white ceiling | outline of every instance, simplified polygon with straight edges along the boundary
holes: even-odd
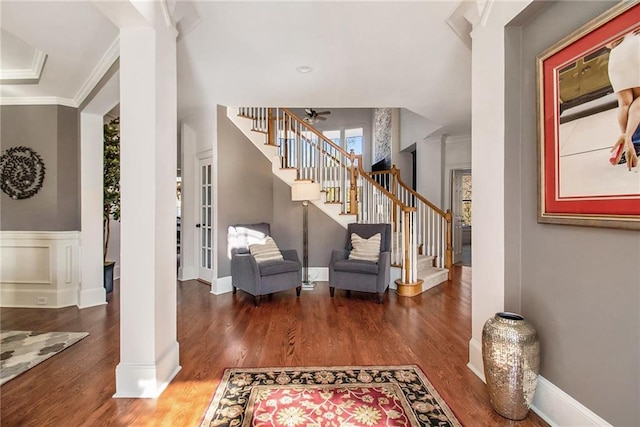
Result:
[[[192,1],[192,6],[200,20],[190,20],[188,33],[181,35],[178,44],[178,80],[179,114],[182,118],[202,105],[254,105],[304,107],[405,107],[444,127],[443,132],[464,131],[470,129],[471,91],[471,52],[446,22],[462,2],[458,1],[353,1],[242,2]],[[46,53],[48,57],[39,84],[23,85],[1,85],[2,102],[39,97],[50,97],[78,102],[98,70],[103,68],[117,46],[117,30],[90,1],[71,2],[57,1],[32,2],[24,1],[1,1],[1,27],[27,44]],[[300,74],[295,68],[301,65],[313,67],[312,73]]]
[[[88,1],[73,2],[55,1],[2,1],[0,3],[2,33],[7,32],[27,45],[42,51],[48,56],[38,84],[1,84],[0,93],[3,103],[59,103],[76,106],[88,93],[102,75],[93,75],[100,66],[101,60],[111,52],[118,35],[118,29]],[[0,51],[0,62],[4,71],[6,64],[14,63],[18,55],[11,49]]]

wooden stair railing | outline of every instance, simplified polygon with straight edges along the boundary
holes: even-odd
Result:
[[[355,214],[357,222],[366,223],[383,222],[392,223],[395,232],[393,238],[397,240],[392,246],[391,263],[402,267],[401,278],[396,281],[399,295],[412,296],[421,291],[422,280],[417,278],[417,256],[418,252],[416,218],[417,209],[408,205],[381,186],[362,169],[362,156],[349,153],[309,125],[288,109],[282,108],[251,107],[238,109],[239,116],[252,119],[252,130],[267,135],[267,144],[278,147],[281,168],[297,170],[297,180],[311,180],[319,183],[328,203],[340,203],[342,214]]]
[[[357,222],[368,223],[392,223],[392,237],[391,260],[392,264],[402,266],[401,279],[396,280],[398,294],[402,296],[413,296],[421,293],[423,280],[418,278],[417,258],[418,252],[416,229],[416,208],[408,206],[370,177],[368,172],[362,170],[362,155],[356,155],[352,152],[351,157],[356,160],[358,174],[362,179],[358,181],[362,188],[360,202],[362,206]],[[399,253],[396,248],[400,248]]]
[[[403,182],[401,178],[400,170],[393,165],[391,170],[371,172],[369,174],[374,180],[384,188],[388,188],[391,193],[408,206],[416,207],[417,245],[421,250],[421,254],[435,256],[435,266],[449,269],[448,278],[451,279],[453,258],[452,235],[452,215],[450,210],[443,211]]]
[[[314,128],[305,123],[302,119],[286,108],[251,107],[239,109],[239,115],[252,120],[252,130],[267,134],[267,145],[278,146],[278,154],[280,158],[281,168],[297,170],[297,180],[311,180],[319,183],[326,196],[326,203],[340,203],[342,213],[357,215],[356,184],[355,166],[351,162],[350,154]],[[343,196],[348,193],[348,198]]]

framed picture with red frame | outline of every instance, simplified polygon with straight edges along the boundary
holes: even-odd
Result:
[[[537,57],[538,146],[538,222],[632,229],[640,229],[640,98],[640,0],[619,4],[550,47]]]

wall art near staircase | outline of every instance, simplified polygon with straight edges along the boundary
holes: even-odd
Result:
[[[376,108],[374,111],[374,163],[375,163],[385,160],[386,169],[390,169],[391,165],[391,154],[392,132],[392,108]]]
[[[22,146],[18,146],[7,149],[0,158],[1,190],[13,199],[26,199],[35,195],[42,187],[45,175],[45,165],[40,155],[30,148]]]

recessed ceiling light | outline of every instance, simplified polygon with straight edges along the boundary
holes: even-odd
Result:
[[[296,68],[298,72],[303,73],[308,73],[312,71],[312,68],[308,66],[304,65],[300,66],[299,66]]]

